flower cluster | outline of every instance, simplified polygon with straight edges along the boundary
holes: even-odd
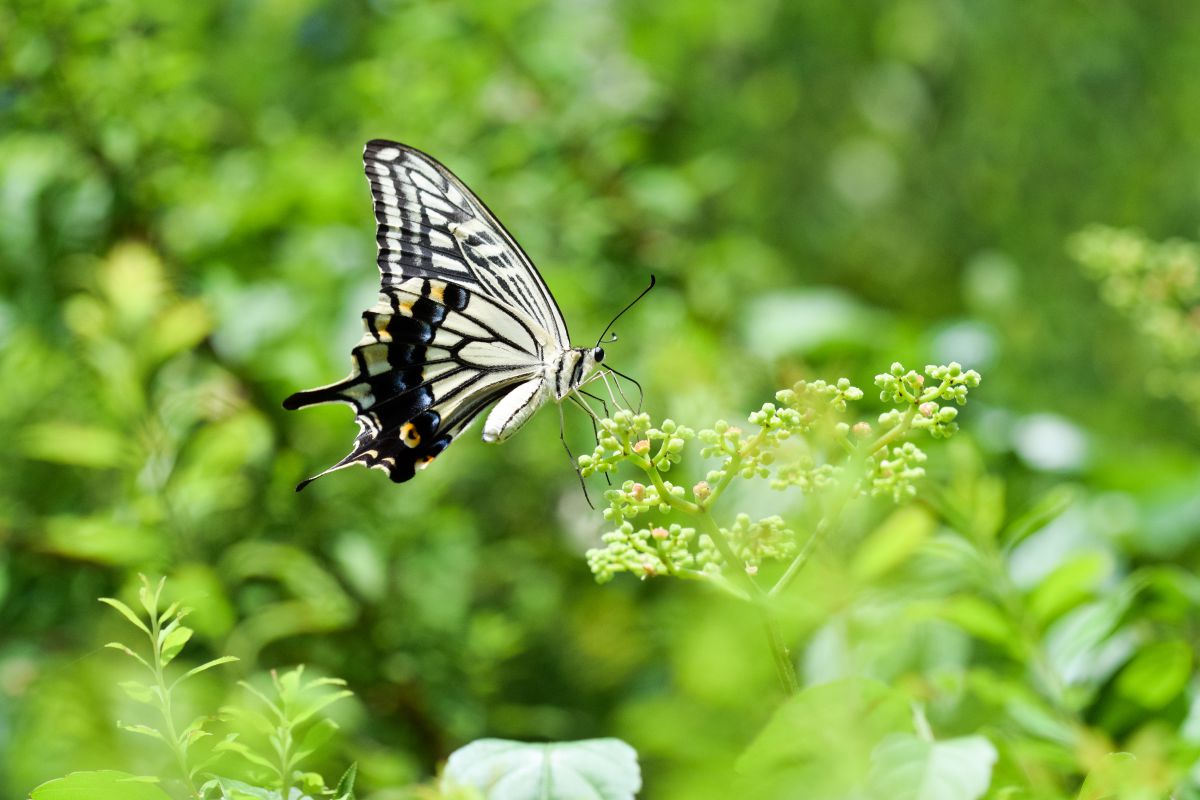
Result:
[[[964,404],[969,390],[979,385],[980,375],[957,364],[927,366],[922,374],[897,363],[875,379],[881,401],[890,406],[873,424],[853,416],[853,404],[864,399],[863,391],[844,378],[832,383],[800,381],[748,416],[746,429],[719,419],[711,428],[696,432],[669,419],[654,428],[649,416],[624,410],[601,422],[595,451],[578,459],[581,474],[611,473],[626,461],[646,475],[643,481],[628,480],[606,493],[605,519],[616,528],[603,536],[603,547],[588,551],[588,563],[598,580],[607,581],[618,572],[630,572],[643,578],[663,575],[724,580],[725,572],[743,571],[752,581],[763,561],[799,558],[796,536],[777,515],[754,521],[749,514],[737,514],[733,524],[723,528],[713,520],[710,510],[734,480],[766,479],[774,489],[821,493],[840,486],[838,503],[866,496],[890,497],[897,504],[915,496],[927,456],[910,438],[921,430],[938,439],[956,433],[958,406]],[[689,490],[664,478],[682,461],[689,441],[699,439],[701,457],[718,462]],[[666,517],[677,513],[697,519],[700,525],[648,524],[640,518],[653,514]]]
[[[1184,240],[1153,241],[1136,231],[1094,225],[1078,233],[1069,240],[1069,250],[1087,274],[1098,282],[1104,300],[1128,319],[1153,354],[1146,373],[1147,387],[1157,394],[1178,396],[1200,413],[1200,245]]]
[[[617,572],[628,572],[645,578],[661,575],[673,575],[679,577],[699,577],[702,571],[718,569],[716,560],[709,549],[703,547],[694,553],[693,544],[696,540],[696,529],[674,525],[636,528],[631,522],[624,522],[614,530],[603,536],[604,548],[589,550],[587,554],[588,564],[598,583],[608,582]]]

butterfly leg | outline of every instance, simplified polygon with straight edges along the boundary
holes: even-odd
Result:
[[[599,445],[599,428],[596,416],[582,399],[575,398],[577,403],[587,411],[592,424],[596,444]],[[608,407],[603,398],[581,389],[580,388],[577,392],[600,403],[605,417],[609,417]],[[606,472],[604,476],[608,485],[612,486],[612,477]]]
[[[642,406],[644,401],[644,391],[640,383],[635,379],[630,376],[609,367],[608,371],[614,374],[614,380],[617,384],[618,389],[621,393],[622,398],[629,402],[621,389],[619,381],[617,381],[617,377],[623,378],[631,383],[637,388],[639,395],[639,401],[637,405],[637,413],[641,413]]]
[[[560,421],[560,440],[577,475],[585,500],[591,509],[595,511],[595,507],[590,498],[584,478],[580,467],[567,442],[565,434],[565,418],[561,402],[558,406]]]
[[[581,389],[580,388],[579,393],[599,403],[600,403],[605,418],[610,417],[609,409],[605,400],[601,397]],[[595,424],[594,414],[593,416],[593,424]]]

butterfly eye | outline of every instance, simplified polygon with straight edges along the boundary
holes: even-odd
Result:
[[[603,361],[605,355],[604,351],[602,347],[596,346],[593,351],[593,357],[595,362],[599,363]]]

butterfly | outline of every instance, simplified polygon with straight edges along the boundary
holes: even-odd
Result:
[[[320,403],[341,402],[353,406],[360,431],[349,454],[329,468],[297,485],[297,492],[317,478],[355,463],[382,470],[396,483],[407,481],[428,465],[489,407],[481,435],[485,442],[500,442],[512,436],[540,407],[552,400],[561,403],[583,388],[606,357],[602,346],[572,347],[561,309],[527,255],[481,200],[443,164],[415,148],[388,140],[372,140],[365,145],[364,164],[373,199],[381,285],[378,303],[363,313],[364,335],[352,350],[353,372],[342,381],[291,395],[282,403],[289,411]]]

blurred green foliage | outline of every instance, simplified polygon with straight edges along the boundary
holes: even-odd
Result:
[[[834,794],[856,780],[888,788],[896,762],[967,765],[953,780],[969,796],[986,764],[993,798],[1101,797],[1115,786],[1195,798],[1200,470],[1196,416],[1160,378],[1165,351],[1194,345],[1194,328],[1147,339],[1139,307],[1110,309],[1070,256],[1068,237],[1092,223],[1139,228],[1150,241],[1196,237],[1200,151],[1200,6],[1165,1],[1026,4],[1001,0],[882,0],[868,3],[573,0],[163,3],[11,0],[0,6],[0,507],[0,793],[11,798],[75,769],[166,770],[166,756],[113,724],[129,716],[124,659],[100,648],[125,624],[94,598],[135,598],[139,572],[168,575],[167,592],[191,605],[195,663],[230,653],[242,661],[198,678],[186,711],[216,707],[238,692],[231,679],[298,663],[345,678],[357,697],[335,705],[342,751],[324,773],[357,760],[362,797],[390,800],[472,738],[561,739],[619,736],[639,750],[649,798],[726,798],[734,765],[769,797],[788,774]],[[477,189],[537,261],[583,345],[654,271],[661,286],[622,322],[609,359],[645,383],[648,410],[698,426],[743,415],[795,380],[846,376],[865,385],[878,363],[960,361],[986,376],[959,438],[929,452],[927,502],[896,521],[881,503],[845,520],[788,593],[784,626],[808,688],[784,707],[758,631],[740,607],[699,587],[624,580],[597,587],[582,558],[604,527],[584,503],[546,412],[500,449],[465,438],[416,481],[396,488],[374,472],[347,471],[294,495],[295,482],[343,453],[354,429],[341,408],[286,416],[278,402],[291,391],[340,377],[375,287],[371,218],[358,150],[369,137],[390,137],[431,151]],[[800,519],[805,511],[764,490],[729,500],[750,513]],[[1170,363],[1182,386],[1195,384],[1195,360]],[[586,450],[591,427],[571,418],[567,435]]]

